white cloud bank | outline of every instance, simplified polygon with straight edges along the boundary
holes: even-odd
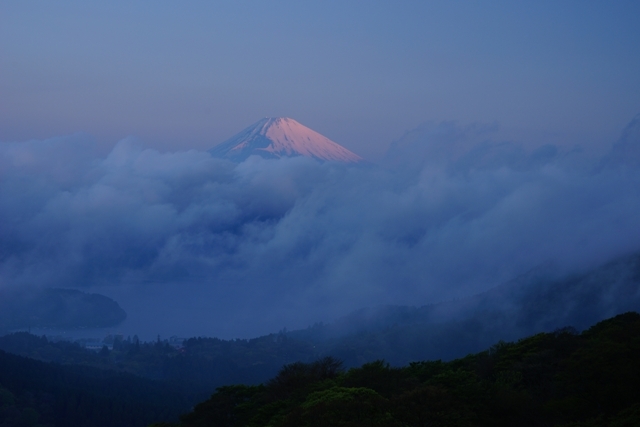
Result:
[[[637,117],[614,148],[615,165],[605,158],[598,167],[598,159],[583,159],[579,152],[563,152],[549,145],[530,151],[516,144],[491,141],[491,126],[459,126],[449,123],[419,128],[392,144],[386,167],[353,167],[320,163],[304,158],[269,160],[254,158],[237,165],[198,151],[163,153],[139,147],[132,139],[122,140],[105,158],[95,154],[90,138],[82,135],[16,143],[0,143],[0,286],[48,286],[93,289],[116,296],[139,328],[151,324],[154,331],[243,337],[328,319],[363,306],[392,303],[420,305],[479,292],[541,265],[552,265],[559,274],[586,269],[623,254],[640,250],[640,172],[632,150],[639,145]],[[629,161],[618,154],[627,147]]]

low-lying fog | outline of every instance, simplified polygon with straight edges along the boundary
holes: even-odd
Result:
[[[383,304],[422,305],[479,293],[544,264],[558,275],[586,270],[621,255],[640,250],[640,117],[635,117],[617,142],[602,141],[613,148],[604,158],[589,157],[579,147],[521,146],[515,141],[494,140],[491,126],[424,125],[393,143],[383,165],[352,166],[316,162],[302,157],[267,160],[255,157],[237,165],[198,150],[164,153],[143,148],[130,138],[119,142],[106,157],[100,156],[87,135],[74,135],[39,141],[0,143],[0,288],[35,286],[71,288],[112,296],[129,313],[126,321],[112,331],[144,337],[205,335],[226,338],[247,337],[329,321],[358,308]]]

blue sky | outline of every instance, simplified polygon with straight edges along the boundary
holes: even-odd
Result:
[[[277,1],[166,2],[2,1],[0,9],[0,141],[17,141],[86,131],[106,145],[132,134],[151,147],[172,150],[210,147],[265,116],[290,116],[370,159],[380,158],[390,141],[426,121],[499,122],[505,138],[536,141],[546,139],[588,143],[615,139],[624,125],[640,110],[640,3],[631,1],[603,2],[577,1],[493,2],[355,1],[315,2]]]

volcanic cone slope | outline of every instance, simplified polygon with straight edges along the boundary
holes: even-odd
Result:
[[[237,162],[245,161],[250,155],[257,155],[267,158],[274,158],[303,156],[313,158],[317,160],[347,163],[360,163],[363,159],[335,142],[290,118],[264,118],[208,151],[214,156],[224,158]]]

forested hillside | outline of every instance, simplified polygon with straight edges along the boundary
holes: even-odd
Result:
[[[285,333],[252,340],[226,341],[208,338],[189,339],[181,350],[162,342],[143,343],[126,340],[97,353],[87,351],[72,343],[56,343],[27,334],[17,334],[2,338],[4,345],[12,344],[16,352],[28,352],[39,358],[54,358],[71,366],[48,363],[0,352],[0,426],[23,426],[141,426],[153,421],[171,422],[205,395],[208,383],[225,384],[192,412],[182,417],[180,426],[340,425],[437,426],[640,426],[640,313],[627,313],[599,323],[581,333],[572,328],[539,334],[511,343],[500,342],[486,351],[449,361],[415,362],[403,367],[394,367],[383,361],[375,361],[347,370],[339,359],[319,356],[310,345],[287,338]],[[151,381],[121,372],[95,368],[91,365],[133,371],[153,377],[164,375],[170,381]],[[286,359],[298,361],[279,368],[277,362]],[[270,371],[274,371],[271,380],[264,376]]]
[[[345,371],[338,360],[328,357],[309,364],[296,363],[285,366],[274,378],[259,386],[238,385],[221,387],[206,401],[196,406],[194,411],[182,417],[180,427],[221,426],[499,426],[629,427],[640,424],[640,314],[629,312],[599,323],[580,334],[569,328],[550,333],[542,333],[511,343],[500,342],[486,351],[448,362],[436,361],[417,362],[401,368],[392,367],[381,360]]]
[[[114,340],[112,350],[105,345],[102,350],[97,352],[85,349],[77,343],[62,341],[56,342],[24,332],[20,332],[0,337],[0,349],[15,354],[49,362],[54,362],[69,365],[79,365],[126,372],[148,378],[169,382],[178,387],[188,390],[200,398],[208,396],[216,387],[232,383],[258,384],[274,376],[284,364],[300,361],[309,362],[317,359],[320,355],[311,343],[287,338],[286,334],[275,334],[248,340],[223,340],[215,338],[192,338],[185,341],[180,348],[169,345],[168,341],[141,342],[136,339]]]

